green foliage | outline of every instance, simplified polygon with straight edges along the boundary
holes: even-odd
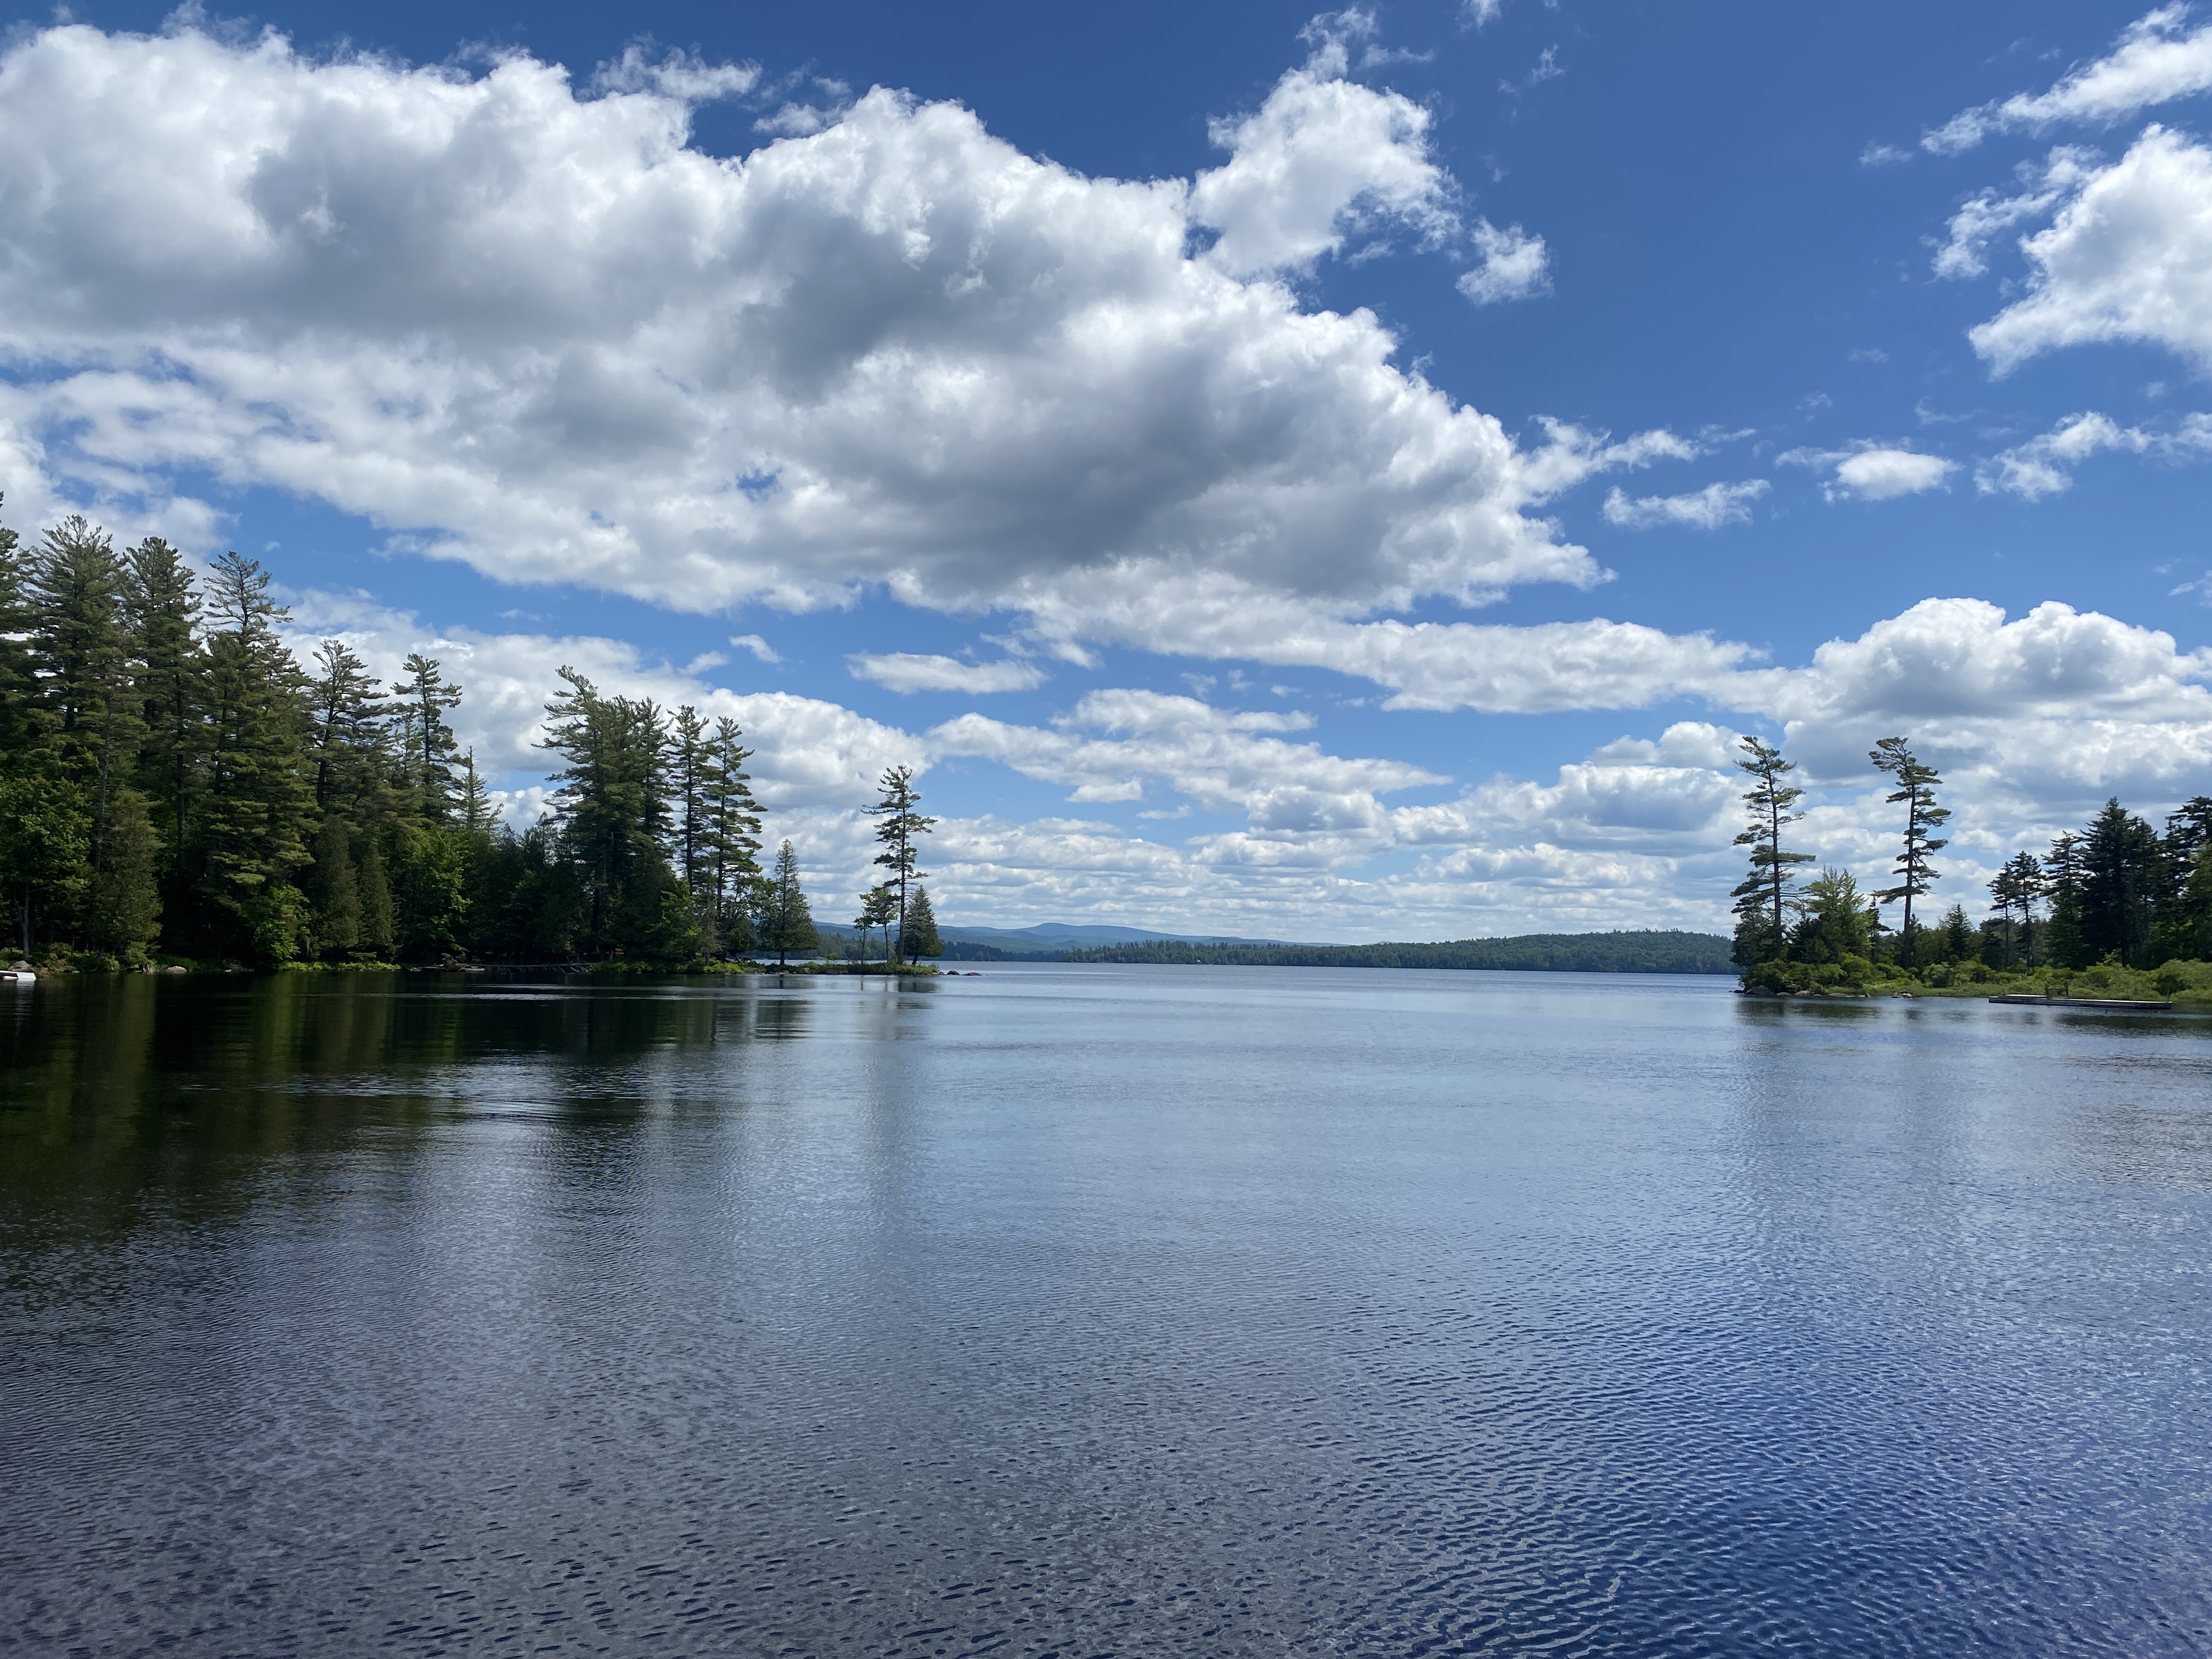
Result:
[[[1998,909],[1999,930],[1996,938],[1997,965],[2006,968],[2032,966],[2036,958],[2034,906],[2046,892],[2041,865],[2033,854],[2022,850],[2006,862],[1988,886]]]
[[[668,734],[662,711],[651,701],[602,696],[583,675],[565,665],[558,672],[568,688],[547,705],[545,746],[565,761],[554,800],[562,853],[571,862],[583,890],[584,912],[574,941],[580,952],[590,957],[614,956],[663,933],[662,894],[678,883],[663,848],[670,826],[667,766]]]
[[[925,887],[915,885],[909,901],[900,940],[900,954],[908,961],[942,956],[945,945],[938,933],[933,908]]]
[[[441,823],[452,817],[458,793],[453,763],[457,741],[444,716],[462,702],[462,689],[442,679],[440,662],[414,652],[402,664],[407,678],[392,684],[399,721],[399,742],[407,781],[416,793],[420,816]]]
[[[1934,789],[1942,781],[1936,770],[1917,759],[1902,737],[1880,738],[1869,757],[1876,770],[1888,774],[1898,787],[1884,801],[1907,807],[1901,846],[1893,873],[1899,884],[1873,896],[1876,904],[1904,900],[1903,919],[1899,929],[1900,945],[1909,960],[1917,956],[1918,944],[1914,939],[1913,899],[1928,892],[1936,878],[1932,863],[1933,854],[1949,844],[1948,840],[1932,838],[1929,832],[1948,820],[1950,811],[1938,805]]]
[[[893,956],[893,930],[898,920],[898,902],[896,892],[888,885],[878,884],[870,888],[863,896],[861,910],[853,923],[860,931],[864,943],[871,933],[879,929],[883,933],[883,960],[888,963]]]
[[[882,793],[877,805],[866,810],[878,817],[875,838],[883,848],[873,862],[889,872],[885,883],[898,893],[898,921],[902,958],[911,958],[913,953],[906,949],[909,889],[925,872],[919,868],[919,836],[930,833],[938,820],[921,815],[918,810],[920,797],[912,787],[913,769],[903,765],[888,768],[878,782]]]
[[[763,887],[758,933],[762,949],[776,953],[780,967],[787,964],[790,955],[809,955],[819,949],[819,937],[804,891],[794,845],[788,838],[781,844],[773,872]]]
[[[1733,844],[1751,848],[1749,874],[1732,892],[1737,921],[1731,956],[1743,968],[1783,955],[1794,866],[1811,860],[1812,854],[1785,850],[1782,844],[1783,830],[1804,817],[1796,807],[1804,790],[1784,781],[1796,765],[1759,738],[1747,736],[1741,740],[1744,756],[1736,765],[1754,780],[1754,787],[1741,797],[1749,810],[1749,823]]]
[[[311,905],[311,949],[326,960],[349,961],[362,942],[362,910],[352,845],[354,833],[345,819],[333,812],[324,818],[314,844],[314,862],[307,884]]]
[[[46,962],[129,966],[152,953],[270,965],[429,963],[469,955],[512,960],[694,963],[706,952],[750,950],[757,911],[772,911],[786,951],[811,951],[815,937],[795,875],[763,905],[759,823],[738,726],[683,708],[672,720],[649,701],[606,696],[570,668],[548,711],[546,744],[562,763],[550,819],[518,833],[497,823],[493,796],[451,727],[463,695],[435,659],[415,653],[387,692],[342,639],[323,640],[305,674],[284,643],[267,572],[234,551],[215,560],[203,592],[176,550],[155,537],[120,555],[100,530],[76,517],[47,530],[33,547],[0,528],[0,902],[16,950]]]
[[[109,794],[102,834],[92,860],[84,932],[90,947],[127,966],[144,963],[159,934],[161,904],[158,878],[158,839],[143,797],[127,786],[115,785]]]
[[[753,911],[762,873],[759,863],[761,817],[744,763],[752,752],[741,744],[741,729],[734,720],[718,718],[711,739],[704,785],[706,801],[705,910],[710,921],[709,944],[725,953],[741,953],[755,947]]]
[[[275,630],[289,614],[266,597],[270,579],[258,563],[232,551],[215,561],[210,606],[222,625],[208,640],[205,701],[209,720],[198,888],[210,909],[211,952],[273,965],[290,961],[300,953],[307,906],[293,879],[307,861],[314,807],[305,753],[308,712],[306,681]]]
[[[26,957],[32,956],[39,938],[54,938],[53,924],[73,915],[90,881],[90,824],[79,790],[57,778],[27,770],[0,779],[0,879],[10,902],[18,946]]]
[[[2160,893],[2165,884],[2164,851],[2157,834],[2146,821],[2126,811],[2115,798],[2100,812],[2081,840],[2078,854],[2081,935],[2080,955],[2100,960],[2110,957],[2126,966],[2142,966],[2149,958],[2153,925]]]
[[[447,823],[418,819],[394,823],[387,831],[391,848],[388,869],[394,945],[401,961],[421,963],[438,961],[459,953],[463,948],[470,846],[465,831]]]
[[[1787,959],[1807,964],[1833,965],[1852,959],[1871,958],[1870,917],[1855,878],[1845,870],[1824,867],[1808,884],[1796,906],[1797,920],[1790,933]]]

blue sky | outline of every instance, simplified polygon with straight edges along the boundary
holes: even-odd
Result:
[[[293,594],[303,639],[341,632],[379,663],[427,647],[470,689],[463,730],[526,817],[538,807],[532,715],[563,660],[612,686],[737,714],[758,743],[762,793],[832,915],[862,880],[868,779],[894,759],[923,766],[941,915],[984,924],[1086,920],[1338,939],[1725,921],[1738,733],[1782,739],[1817,787],[1804,845],[1872,876],[1889,833],[1863,752],[1903,732],[1945,769],[1959,817],[1942,891],[1976,909],[1989,869],[2116,793],[2153,815],[2212,787],[2212,13],[2128,5],[1686,9],[1456,0],[1317,15],[1302,6],[1048,8],[297,9],[237,17],[116,5],[18,17],[0,71],[0,483],[18,526],[82,509],[118,531],[263,556]]]

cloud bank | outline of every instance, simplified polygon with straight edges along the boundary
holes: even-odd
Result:
[[[742,158],[707,155],[689,142],[692,102],[749,84],[749,69],[625,60],[581,94],[561,68],[513,54],[482,75],[301,54],[275,33],[240,45],[184,26],[151,37],[67,25],[21,36],[0,57],[0,349],[15,372],[0,392],[0,453],[14,501],[36,513],[83,501],[119,524],[156,515],[179,538],[210,534],[216,514],[173,482],[190,470],[316,498],[388,528],[397,546],[465,562],[503,581],[592,584],[675,609],[836,605],[866,589],[942,611],[1028,610],[1066,641],[1127,628],[1133,596],[1179,595],[1199,609],[1255,603],[1347,625],[1431,597],[1475,605],[1528,581],[1594,586],[1605,573],[1537,512],[1595,472],[1657,454],[1562,427],[1529,447],[1395,362],[1396,341],[1371,313],[1306,310],[1286,279],[1335,252],[1456,234],[1454,184],[1431,155],[1425,110],[1344,77],[1347,21],[1337,18],[1252,114],[1216,125],[1227,161],[1191,181],[1094,179],[1022,154],[964,109],[876,88]],[[1478,227],[1486,298],[1534,291],[1546,266],[1540,238]]]

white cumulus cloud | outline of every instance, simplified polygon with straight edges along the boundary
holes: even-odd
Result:
[[[15,36],[0,58],[0,349],[23,369],[0,386],[0,450],[11,503],[33,514],[82,501],[119,525],[157,518],[180,540],[210,533],[222,515],[172,482],[188,473],[294,492],[385,526],[396,548],[465,561],[499,580],[592,584],[678,609],[836,604],[869,586],[918,606],[1030,611],[1072,640],[1086,635],[1085,596],[1146,591],[1220,592],[1348,627],[1430,596],[1479,605],[1522,582],[1597,583],[1605,574],[1540,514],[1551,496],[1632,457],[1561,428],[1532,448],[1395,362],[1396,341],[1371,313],[1307,311],[1274,274],[1367,228],[1440,235],[1455,222],[1419,106],[1342,79],[1342,19],[1254,115],[1226,127],[1230,161],[1196,183],[1087,179],[995,140],[968,110],[873,90],[814,130],[726,159],[690,143],[691,100],[726,92],[751,73],[678,61],[618,66],[586,98],[557,66],[511,55],[482,75],[301,54],[275,34],[241,45],[185,26],[150,37],[69,25]],[[1223,234],[1194,254],[1202,221]]]
[[[1192,220],[1220,233],[1207,258],[1218,267],[1237,276],[1304,270],[1358,234],[1401,226],[1432,242],[1456,233],[1455,185],[1431,152],[1429,112],[1403,95],[1373,89],[1346,78],[1348,39],[1372,32],[1372,18],[1356,11],[1322,16],[1307,30],[1316,48],[1306,66],[1287,72],[1253,115],[1211,124],[1212,141],[1231,155],[1225,166],[1199,173],[1189,193]]]
[[[1808,465],[1828,473],[1830,480],[1823,490],[1830,501],[1850,499],[1879,502],[1940,488],[1957,465],[1946,459],[1869,440],[1839,450],[1796,449],[1778,458],[1784,464]]]
[[[1617,486],[1609,492],[1601,509],[1607,521],[1622,528],[1644,529],[1664,526],[1712,530],[1750,521],[1752,503],[1766,495],[1771,487],[1768,480],[1753,479],[1734,483],[1717,482],[1698,491],[1668,496],[1629,497]]]
[[[2175,432],[2160,433],[2121,425],[2108,416],[2094,411],[2069,416],[2047,432],[2006,450],[1977,466],[1977,487],[1983,494],[2009,493],[2032,501],[2063,492],[2072,486],[2072,468],[2101,451],[2179,457],[2212,455],[2212,416],[2196,414],[2187,416]]]
[[[1499,229],[1486,219],[1478,220],[1472,236],[1481,263],[1457,278],[1458,291],[1478,306],[1537,296],[1550,290],[1549,252],[1543,237],[1526,233],[1518,223]]]
[[[1936,154],[1954,154],[1976,146],[1991,133],[2021,130],[2040,131],[2066,122],[2109,125],[2147,108],[2212,89],[2212,21],[2185,32],[2190,6],[2175,3],[2159,7],[2128,26],[2108,54],[2074,70],[2043,94],[2022,94],[1966,111],[1923,137],[1923,147]]]
[[[2041,165],[2024,164],[2018,173],[2021,189],[2009,196],[1988,189],[1968,199],[1949,221],[1948,240],[1937,250],[1932,263],[1936,276],[1952,279],[1978,277],[1986,273],[1985,247],[1993,237],[2013,225],[2040,216],[2078,189],[2092,173],[2095,153],[2075,147],[2059,147]]]
[[[896,692],[940,691],[979,695],[1031,690],[1044,683],[1045,674],[1033,663],[1011,659],[986,663],[970,663],[940,655],[906,653],[860,653],[848,658],[848,668],[854,677],[873,682]]]
[[[2022,243],[2031,268],[2026,295],[1968,333],[1974,348],[2001,376],[2039,353],[2065,346],[2112,341],[2136,341],[2161,346],[2203,368],[2212,367],[2212,151],[2175,131],[2151,125],[2120,161],[2075,179],[2050,225]]]

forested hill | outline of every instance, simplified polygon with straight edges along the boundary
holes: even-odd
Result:
[[[1381,943],[1360,945],[1224,945],[1159,940],[1079,949],[1066,954],[1070,962],[1521,970],[1719,975],[1733,973],[1729,939],[1687,932],[1649,931],[1580,934],[1547,934],[1433,943]]]

